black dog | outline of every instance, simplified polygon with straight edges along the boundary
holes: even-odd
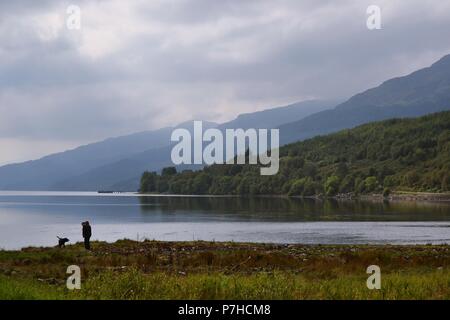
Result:
[[[65,243],[69,242],[70,240],[67,238],[61,238],[57,236],[58,240],[58,244],[59,248],[65,247]]]

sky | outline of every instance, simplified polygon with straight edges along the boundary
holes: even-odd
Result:
[[[18,0],[0,2],[0,165],[38,158],[44,155],[110,137],[168,126],[193,119],[221,122],[232,119],[240,113],[256,111],[309,99],[341,99],[375,86],[390,78],[404,75],[429,65],[450,52],[450,0],[338,0],[224,0],[220,1],[204,0],[86,0],[80,1]],[[381,10],[381,29],[371,30],[367,29],[368,5],[377,5]],[[74,5],[80,9],[80,29],[67,27],[73,16],[68,8]]]

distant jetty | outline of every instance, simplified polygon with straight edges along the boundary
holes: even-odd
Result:
[[[101,190],[97,191],[97,193],[102,194],[110,194],[119,193],[123,193],[123,191],[119,191],[105,190]]]

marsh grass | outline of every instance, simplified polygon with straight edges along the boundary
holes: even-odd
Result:
[[[0,251],[0,299],[450,299],[449,247],[444,246],[293,246],[195,242],[166,243],[149,241],[139,242],[123,240],[113,244],[94,243],[94,252],[86,252],[79,243],[62,250],[51,248],[29,248],[18,251]],[[67,265],[78,264],[82,270],[82,290],[68,291],[65,286]],[[372,264],[380,265],[382,272],[382,290],[369,290],[366,286],[366,267]]]
[[[310,280],[300,275],[295,275],[284,272],[276,272],[272,274],[237,275],[211,274],[198,274],[182,276],[159,273],[147,275],[136,269],[120,273],[107,271],[88,279],[83,285],[81,290],[68,291],[63,285],[57,286],[53,285],[39,284],[31,280],[0,277],[0,299],[7,299],[147,299],[270,299],[390,299],[450,299],[450,273],[435,271],[422,274],[395,273],[382,277],[382,290],[368,290],[365,284],[366,276],[349,276],[332,279],[317,281]]]

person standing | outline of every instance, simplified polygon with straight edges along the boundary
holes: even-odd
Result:
[[[89,221],[84,221],[86,222],[82,222],[82,234],[84,239],[84,243],[85,249],[90,250],[90,238],[92,234],[91,225],[90,227]]]

